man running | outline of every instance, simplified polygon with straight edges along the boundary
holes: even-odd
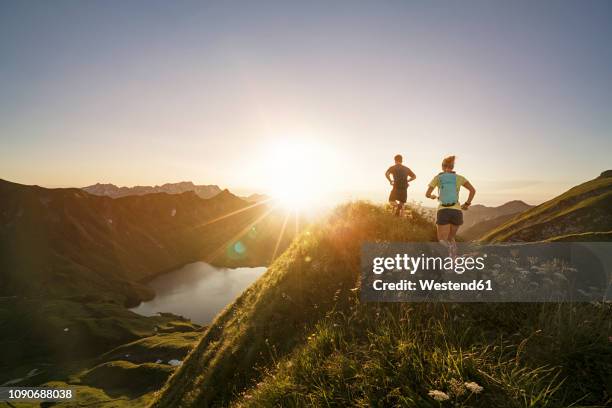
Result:
[[[398,216],[402,215],[404,205],[407,200],[407,189],[410,182],[416,179],[416,175],[407,167],[402,164],[403,160],[402,155],[398,154],[394,157],[395,164],[387,169],[385,176],[389,182],[393,187],[389,197],[389,202],[392,206],[394,215]]]

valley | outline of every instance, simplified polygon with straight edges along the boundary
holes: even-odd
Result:
[[[144,378],[140,386],[131,388],[122,398],[127,404],[142,403],[141,396],[161,385],[200,337],[204,326],[165,310],[143,316],[127,309],[155,298],[155,289],[148,284],[150,280],[193,262],[205,261],[229,279],[234,268],[268,265],[275,253],[288,245],[295,233],[288,228],[279,236],[285,213],[263,203],[259,206],[242,200],[226,190],[208,199],[202,199],[192,191],[177,194],[159,193],[112,198],[92,195],[79,189],[48,189],[0,180],[0,332],[0,384],[26,386],[63,382],[83,388],[91,401],[114,400],[111,396],[126,387],[126,383],[112,378],[129,378],[136,373]],[[205,323],[248,284],[248,280],[225,295],[208,314]],[[138,349],[138,353],[122,351]]]
[[[86,404],[114,407],[371,405],[380,400],[391,405],[431,405],[430,390],[444,390],[461,403],[467,396],[454,385],[473,381],[486,391],[471,401],[474,406],[506,406],[517,398],[538,399],[557,407],[581,398],[588,404],[606,404],[609,352],[608,341],[612,311],[607,303],[567,305],[543,304],[384,304],[361,302],[359,295],[359,257],[361,242],[435,242],[435,228],[425,208],[407,207],[408,216],[398,219],[379,206],[358,202],[344,205],[300,231],[283,228],[287,221],[265,204],[255,206],[225,191],[207,200],[191,192],[176,194],[162,193],[116,198],[93,196],[77,189],[51,190],[2,182],[1,233],[2,262],[0,312],[1,384],[73,387],[79,394],[79,402],[60,404],[74,407]],[[597,179],[539,206],[515,214],[511,212],[480,221],[480,225],[507,216],[502,226],[529,225],[530,214],[551,214],[556,208],[566,215],[565,198],[588,190],[586,203],[572,199],[573,207],[590,207],[599,224],[582,221],[571,235],[546,237],[539,240],[605,240],[608,232],[592,230],[592,225],[606,225],[599,209],[608,193],[608,180]],[[487,234],[496,234],[500,228],[495,222]]]

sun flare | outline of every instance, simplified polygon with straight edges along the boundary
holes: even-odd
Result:
[[[275,143],[268,149],[267,153],[265,178],[268,185],[267,189],[278,204],[288,209],[295,210],[303,210],[322,205],[328,200],[331,192],[336,184],[335,180],[337,176],[334,171],[334,156],[328,146],[310,141],[299,140],[301,141],[283,141]]]

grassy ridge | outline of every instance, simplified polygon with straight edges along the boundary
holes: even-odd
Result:
[[[411,208],[408,220],[398,220],[378,207],[356,202],[340,208],[327,220],[309,229],[238,299],[220,314],[181,368],[170,379],[153,403],[153,407],[239,406],[441,406],[428,392],[437,390],[444,393],[457,406],[504,407],[564,406],[579,400],[588,407],[610,403],[612,372],[608,363],[612,358],[608,339],[611,329],[611,315],[609,306],[482,304],[390,304],[361,303],[359,299],[359,248],[362,241],[426,241],[434,239],[433,226],[416,210]],[[479,393],[471,392],[464,384],[474,382],[485,388]]]
[[[280,258],[276,260],[262,277],[219,315],[205,334],[199,346],[195,349],[176,375],[171,377],[155,406],[194,406],[229,403],[236,394],[251,386],[261,375],[260,369],[273,361],[273,357],[287,354],[304,341],[306,335],[313,326],[335,308],[346,307],[349,297],[358,282],[359,254],[361,242],[391,239],[401,241],[414,240],[427,241],[434,238],[434,228],[419,212],[413,211],[410,219],[399,220],[388,215],[379,207],[359,203],[345,206],[324,221],[303,233]]]
[[[566,192],[538,206],[524,212],[490,231],[480,239],[485,242],[522,241],[530,242],[550,239],[559,236],[589,232],[603,232],[612,230],[612,178],[609,173],[605,172],[600,177],[586,182],[572,188]]]

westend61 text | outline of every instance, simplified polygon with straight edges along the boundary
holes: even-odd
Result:
[[[433,280],[423,280],[416,282],[408,280],[403,280],[396,282],[385,282],[381,280],[375,280],[373,283],[373,289],[377,291],[415,291],[417,290],[428,291],[493,291],[491,280],[474,280],[470,282],[454,282],[450,281],[444,282],[437,282]]]

